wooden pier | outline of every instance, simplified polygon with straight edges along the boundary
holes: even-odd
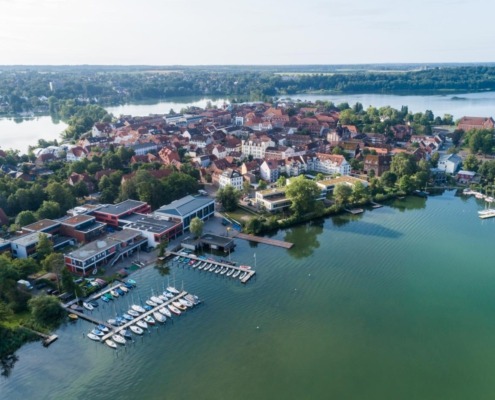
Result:
[[[350,213],[354,215],[360,214],[364,212],[364,209],[359,208],[353,209],[346,209],[348,208],[344,209],[345,211]]]
[[[247,234],[242,233],[234,231],[233,235],[234,237],[240,239],[261,243],[284,248],[289,249],[293,247],[294,243],[273,239]]]
[[[165,307],[175,301],[183,297],[189,293],[185,291],[183,291],[176,296],[172,298],[144,313],[135,318],[131,321],[126,322],[125,324],[117,327],[112,326],[108,326],[110,330],[110,332],[106,334],[101,338],[101,342],[105,343],[104,342],[115,334],[118,334],[121,330],[126,329],[130,326],[135,324],[138,321],[143,319],[147,316],[152,314],[154,312],[163,307]]]
[[[54,334],[51,335],[47,335],[43,333],[39,332],[27,327],[23,326],[21,326],[23,330],[24,329],[27,330],[37,335],[43,339],[42,342],[43,346],[46,347],[47,347],[51,344],[58,339],[58,336]]]
[[[186,255],[174,252],[167,252],[167,255],[171,255],[176,256],[185,257],[191,260],[205,262],[219,266],[229,268],[237,271],[246,272],[245,278],[240,279],[241,283],[247,283],[256,273],[255,271],[250,269],[239,267],[224,263],[213,260],[211,260],[200,258],[193,254],[188,254]],[[188,262],[183,266],[189,266]],[[233,278],[236,279],[238,278]]]
[[[106,322],[93,317],[91,315],[87,314],[68,308],[66,308],[67,312],[70,313],[77,315],[80,318],[95,324],[96,325],[103,325],[110,329],[113,329],[113,326],[110,325]]]

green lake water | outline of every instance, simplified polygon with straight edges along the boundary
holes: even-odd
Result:
[[[484,206],[476,200],[457,197],[452,190],[442,195],[396,201],[380,209],[369,210],[358,216],[345,215],[279,232],[273,237],[297,243],[293,249],[287,250],[240,241],[231,257],[243,264],[253,265],[256,253],[257,275],[246,285],[209,273],[171,266],[175,283],[205,300],[204,304],[139,338],[131,345],[116,352],[84,337],[91,324],[81,321],[62,327],[58,332],[59,340],[46,350],[38,342],[25,345],[17,354],[19,358],[8,378],[0,378],[0,399],[393,399],[490,399],[495,397],[495,270],[491,249],[494,244],[495,220],[480,220],[476,212]],[[134,274],[139,286],[133,293],[134,300],[155,293],[168,282],[151,267]],[[105,317],[128,308],[128,295],[111,305],[100,306],[96,316]]]

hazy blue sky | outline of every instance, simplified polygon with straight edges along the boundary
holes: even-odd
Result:
[[[419,62],[472,62],[495,61],[495,0],[338,0],[272,1],[266,0],[0,0],[0,64],[154,64],[159,65],[182,64],[312,64]]]

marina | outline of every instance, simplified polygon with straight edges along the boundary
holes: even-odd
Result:
[[[180,252],[169,252],[169,256],[175,256],[173,260],[181,262],[179,265],[188,266],[201,271],[210,272],[227,276],[233,278],[238,278],[244,285],[257,273],[248,266],[240,266],[238,267],[231,264],[221,262],[214,260],[199,257],[193,254],[189,254]]]
[[[294,243],[263,237],[247,234],[241,233],[233,230],[233,234],[235,238],[241,239],[254,242],[266,244],[273,246],[280,247],[287,249],[293,248],[294,244]]]

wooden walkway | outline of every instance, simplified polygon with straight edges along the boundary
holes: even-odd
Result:
[[[287,242],[279,240],[262,237],[257,236],[238,232],[234,232],[233,236],[240,239],[261,243],[284,248],[289,249],[293,247],[294,243]]]
[[[80,318],[95,324],[96,325],[103,325],[110,329],[114,328],[106,322],[93,317],[91,315],[87,314],[68,308],[66,308],[67,312],[70,313],[77,315]]]
[[[240,279],[241,283],[247,283],[256,273],[255,271],[250,269],[239,267],[224,263],[213,260],[211,260],[200,258],[193,254],[184,255],[179,253],[173,252],[167,252],[167,255],[172,255],[176,256],[185,257],[192,260],[205,262],[219,266],[226,267],[238,271],[244,272],[248,273],[243,277],[245,278]],[[184,266],[189,266],[189,264],[185,262]],[[225,274],[219,276],[226,276]],[[202,271],[208,272],[203,269]],[[236,277],[232,279],[237,279]],[[196,269],[198,268],[193,268]]]
[[[133,319],[133,320],[128,322],[123,325],[117,327],[109,326],[110,332],[105,335],[101,338],[101,342],[104,343],[108,339],[112,337],[112,335],[119,333],[121,330],[126,329],[130,326],[135,324],[138,321],[143,319],[147,316],[152,314],[154,312],[163,307],[165,307],[175,301],[183,297],[188,294],[186,291],[182,291],[181,293],[169,300],[161,304],[157,305],[157,306]]]

